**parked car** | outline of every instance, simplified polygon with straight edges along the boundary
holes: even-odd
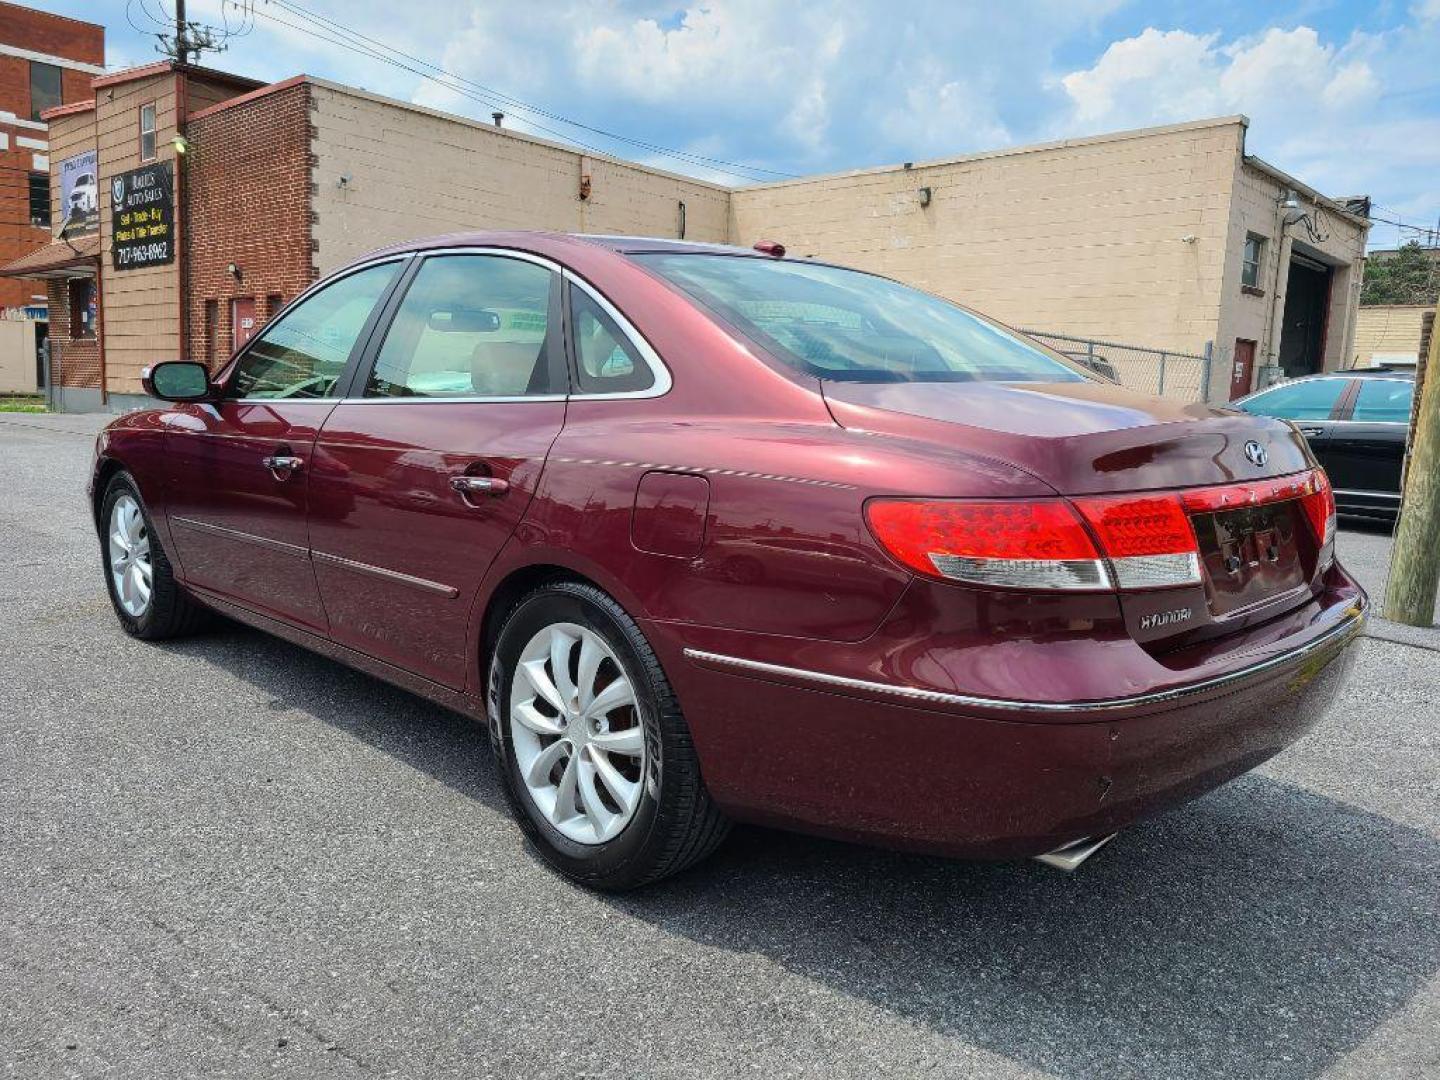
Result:
[[[988,857],[1040,856],[1073,867],[1116,829],[1205,792],[1274,755],[1320,719],[1346,673],[1368,601],[1334,556],[1331,492],[1304,441],[1288,423],[1133,394],[973,312],[878,276],[763,251],[648,240],[506,233],[434,239],[387,249],[335,273],[295,300],[212,377],[199,363],[160,362],[143,375],[147,391],[171,405],[118,418],[99,437],[91,487],[106,584],[123,629],[148,641],[188,632],[210,608],[371,673],[485,722],[520,823],[555,867],[594,887],[635,887],[681,869],[711,851],[737,819],[919,850]]]
[[[86,172],[78,175],[70,192],[67,213],[67,219],[82,219],[98,211],[98,185],[95,174]]]
[[[1294,420],[1332,483],[1339,515],[1392,522],[1398,513],[1401,497],[1400,481],[1414,393],[1415,371],[1378,368],[1303,377],[1272,386],[1231,403],[1248,413]]]

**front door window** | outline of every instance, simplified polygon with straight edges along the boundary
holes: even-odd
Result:
[[[228,396],[238,398],[323,398],[337,395],[337,385],[375,305],[399,273],[399,261],[375,265],[346,276],[306,298],[258,334],[240,360],[230,380]],[[250,300],[251,318],[254,305]]]

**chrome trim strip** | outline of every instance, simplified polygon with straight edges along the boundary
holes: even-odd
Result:
[[[1402,494],[1382,491],[1374,491],[1362,489],[1338,489],[1332,489],[1335,495],[1360,496],[1401,501]]]
[[[486,397],[482,396],[415,396],[359,398],[349,397],[335,400],[337,404],[374,406],[376,405],[455,404],[524,404],[541,402],[563,402],[567,400],[567,395],[545,394],[547,395],[521,395]]]
[[[1124,709],[1166,702],[1230,683],[1300,659],[1342,637],[1351,637],[1359,633],[1365,618],[1364,608],[1357,602],[1339,624],[1312,641],[1281,654],[1232,672],[1167,690],[1119,698],[1067,703],[1041,703],[963,695],[856,679],[686,648],[682,651],[689,660],[817,683],[822,686],[884,694],[915,701],[937,704],[1043,714],[1071,714]]]
[[[170,524],[196,531],[219,535],[232,540],[253,544],[306,560],[310,559],[310,553],[307,548],[225,527],[199,521],[179,516],[170,516]]]
[[[649,366],[656,381],[646,390],[609,393],[588,393],[577,390],[571,394],[519,395],[498,397],[480,396],[303,398],[255,398],[225,399],[231,402],[253,404],[300,401],[331,404],[364,405],[437,403],[466,404],[510,404],[574,400],[614,400],[655,398],[669,392],[673,385],[672,375],[655,350],[627,318],[596,288],[568,268],[545,257],[514,249],[472,246],[464,247],[422,249],[389,255],[347,268],[345,273],[321,280],[286,305],[286,310],[320,288],[354,272],[385,262],[410,257],[429,258],[453,255],[484,255],[511,258],[541,266],[560,276],[563,282],[572,283],[590,296],[615,323]]]
[[[409,586],[424,591],[444,596],[450,600],[459,597],[459,590],[451,586],[327,553],[312,550],[311,557],[316,560],[358,573]]]

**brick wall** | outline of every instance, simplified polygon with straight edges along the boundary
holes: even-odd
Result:
[[[48,142],[45,127],[31,122],[30,59],[0,54],[0,112],[13,112],[19,123],[0,123],[0,266],[14,260],[50,242],[49,230],[29,224],[29,174],[47,171]],[[29,52],[93,66],[104,64],[104,27],[0,1],[0,43]],[[0,279],[0,308],[31,304],[33,296],[46,291],[39,282]],[[61,66],[62,104],[90,98],[91,71]]]
[[[1434,311],[1434,305],[1373,305],[1358,308],[1354,345],[1355,367],[1369,367],[1375,354],[1406,354],[1417,358],[1423,354],[1422,337],[1426,317]]]
[[[782,241],[793,255],[813,255],[895,277],[978,309],[1015,326],[1198,353],[1216,331],[1228,216],[1228,198],[1244,128],[1236,118],[991,152],[933,164],[921,164],[740,188],[733,193],[732,242],[747,246],[764,237]]]
[[[311,79],[315,103],[314,231],[318,269],[324,273],[386,244],[457,231],[523,229],[678,236],[680,201],[686,202],[687,239],[724,242],[728,234],[729,192],[723,187],[638,165],[616,162],[505,129],[382,98],[362,90]],[[582,174],[591,176],[589,199],[579,198]]]
[[[219,366],[230,357],[233,331],[232,300],[254,297],[258,322],[262,323],[315,279],[310,238],[310,148],[312,132],[310,87],[304,82],[199,117],[189,124],[185,188],[189,234],[182,239],[188,264],[187,332],[190,358]],[[232,262],[240,269],[238,279],[227,270]]]
[[[69,291],[67,281],[53,279],[46,282],[50,309],[49,336],[54,380],[57,385],[72,388],[100,388],[100,354],[99,337],[71,338]],[[101,305],[99,333],[103,334],[103,303]]]
[[[1301,254],[1332,266],[1323,369],[1332,371],[1351,362],[1363,258],[1367,229],[1333,212],[1301,193],[1298,202],[1317,221],[1319,238],[1313,237],[1301,225],[1293,225],[1282,234],[1278,205],[1291,185],[1243,158],[1237,161],[1230,211],[1227,263],[1222,288],[1223,315],[1216,342],[1215,388],[1227,387],[1235,339],[1257,340],[1256,372],[1279,351],[1289,264],[1293,255]],[[1258,292],[1243,292],[1240,281],[1243,245],[1247,233],[1265,238]]]
[[[39,11],[13,3],[0,2],[0,42],[27,50],[96,65],[104,65],[104,26]]]

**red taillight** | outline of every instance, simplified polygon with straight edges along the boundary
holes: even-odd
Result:
[[[1333,494],[1322,470],[1284,477],[1173,492],[1026,501],[875,499],[866,504],[866,518],[875,537],[899,562],[924,575],[980,584],[1062,590],[1146,589],[1198,584],[1202,581],[1199,547],[1190,516],[1296,499],[1322,548],[1332,540],[1336,521]]]
[[[898,561],[925,575],[986,584],[1019,587],[1093,590],[1110,588],[1109,575],[1091,538],[1071,507],[1062,499],[1031,501],[906,500],[876,499],[866,505],[866,518],[875,537]]]
[[[1318,543],[1323,547],[1333,541],[1336,525],[1336,509],[1333,491],[1324,470],[1317,469],[1307,474],[1308,490],[1301,496],[1304,512]]]
[[[1174,494],[1077,498],[1074,503],[1099,537],[1102,548],[1110,558],[1118,585],[1123,588],[1150,588],[1194,584],[1201,580],[1198,542],[1180,497]]]

